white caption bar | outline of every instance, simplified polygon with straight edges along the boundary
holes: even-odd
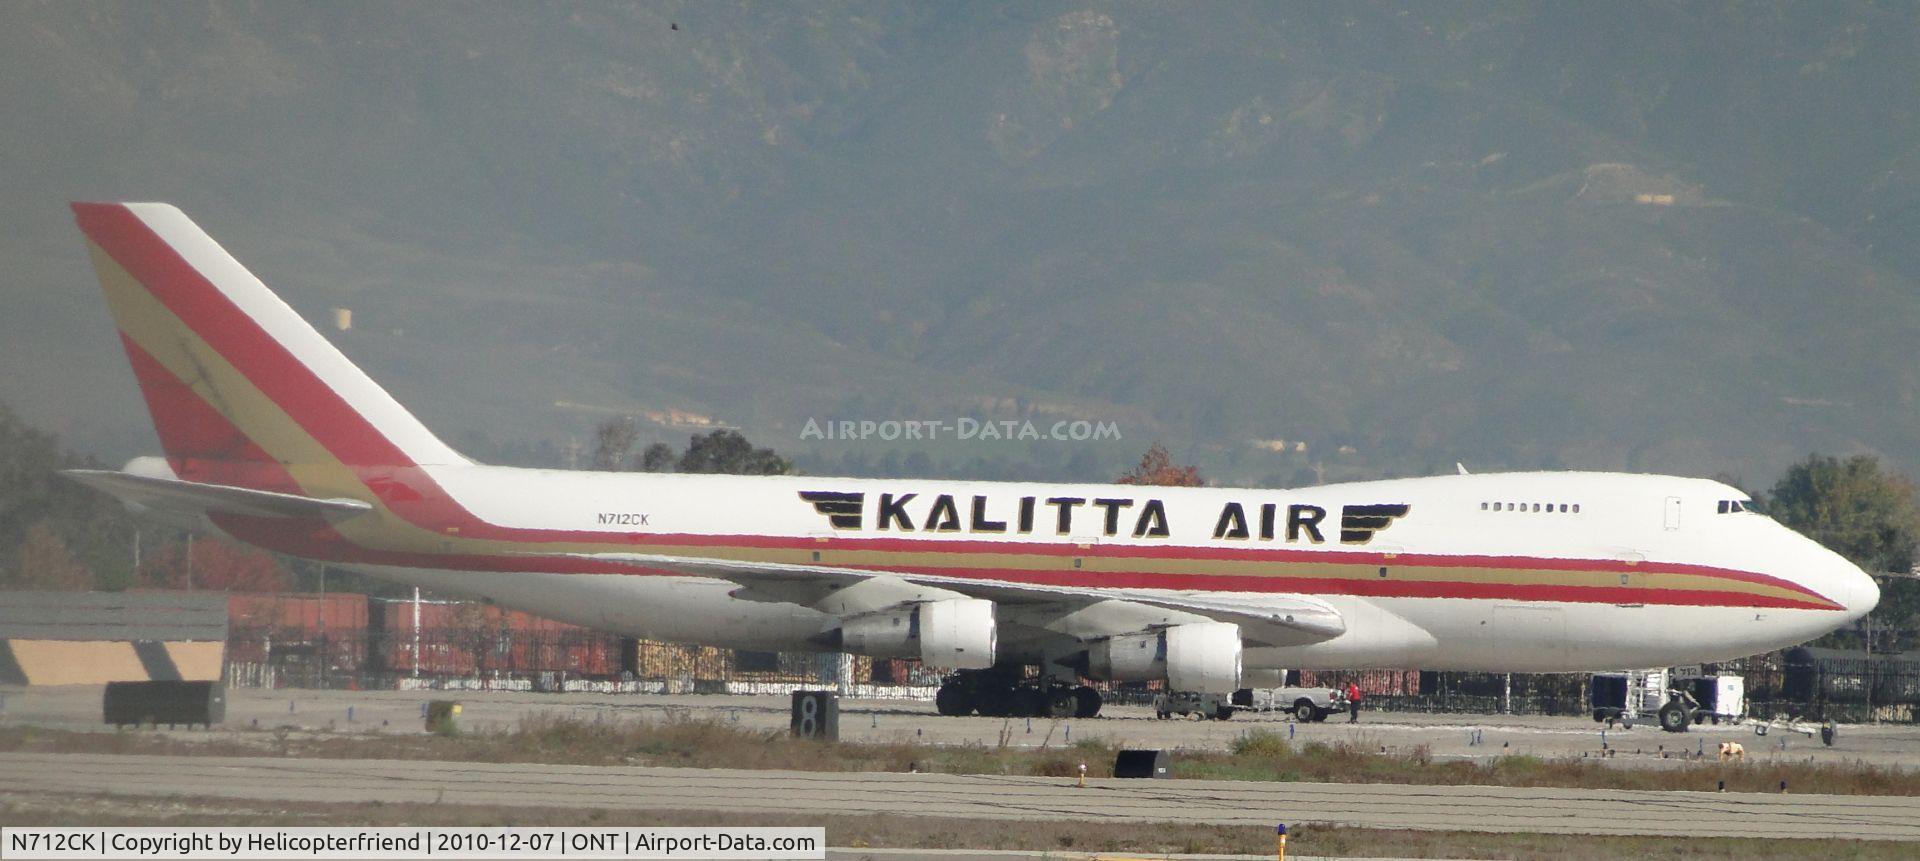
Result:
[[[119,858],[225,859],[373,859],[426,858],[467,859],[824,859],[826,855],[824,828],[742,827],[726,828],[360,828],[338,827],[278,828],[76,828],[0,827],[0,856],[9,859],[96,859]]]

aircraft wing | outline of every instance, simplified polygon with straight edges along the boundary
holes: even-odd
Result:
[[[1253,646],[1293,646],[1325,641],[1346,632],[1346,624],[1336,609],[1315,598],[1299,594],[1194,592],[1126,589],[1099,590],[815,565],[741,561],[645,554],[592,554],[589,558],[633,564],[737,583],[744,587],[734,595],[742,599],[796,603],[844,616],[887,609],[906,603],[961,597],[992,599],[1012,621],[1083,639],[1137,632],[1155,626],[1207,621],[1239,624],[1244,642]]]
[[[370,503],[352,499],[324,499],[291,494],[141,475],[114,470],[69,469],[60,471],[63,476],[111,494],[126,502],[168,514],[196,515],[206,513],[223,513],[262,517],[314,517],[336,521],[372,510]]]

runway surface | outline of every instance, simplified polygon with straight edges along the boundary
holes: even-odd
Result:
[[[1432,830],[1640,835],[1920,840],[1920,798],[1216,781],[1091,780],[1081,789],[1071,779],[975,775],[807,772],[398,761],[0,753],[0,785],[11,791],[219,797],[294,802],[436,802],[485,805],[840,813],[1044,820],[1092,819],[1264,826],[1279,822]]]

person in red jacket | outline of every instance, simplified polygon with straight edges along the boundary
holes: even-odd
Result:
[[[1346,691],[1346,695],[1350,717],[1349,723],[1357,722],[1358,718],[1362,693],[1355,682],[1350,682]]]

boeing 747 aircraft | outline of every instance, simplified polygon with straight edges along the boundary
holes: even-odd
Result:
[[[877,479],[572,472],[476,464],[442,442],[178,209],[155,203],[85,203],[72,206],[165,455],[137,458],[121,470],[68,472],[141,512],[266,548],[442,593],[475,596],[555,619],[643,638],[760,650],[818,650],[915,659],[956,671],[936,699],[941,713],[1094,715],[1100,701],[1079,679],[1163,680],[1174,690],[1217,693],[1277,683],[1278,668],[1418,668],[1540,672],[1659,666],[1736,658],[1816,638],[1867,613],[1879,599],[1874,581],[1844,559],[1754,511],[1743,492],[1714,481],[1653,475],[1573,472],[1456,475],[1272,490]]]

